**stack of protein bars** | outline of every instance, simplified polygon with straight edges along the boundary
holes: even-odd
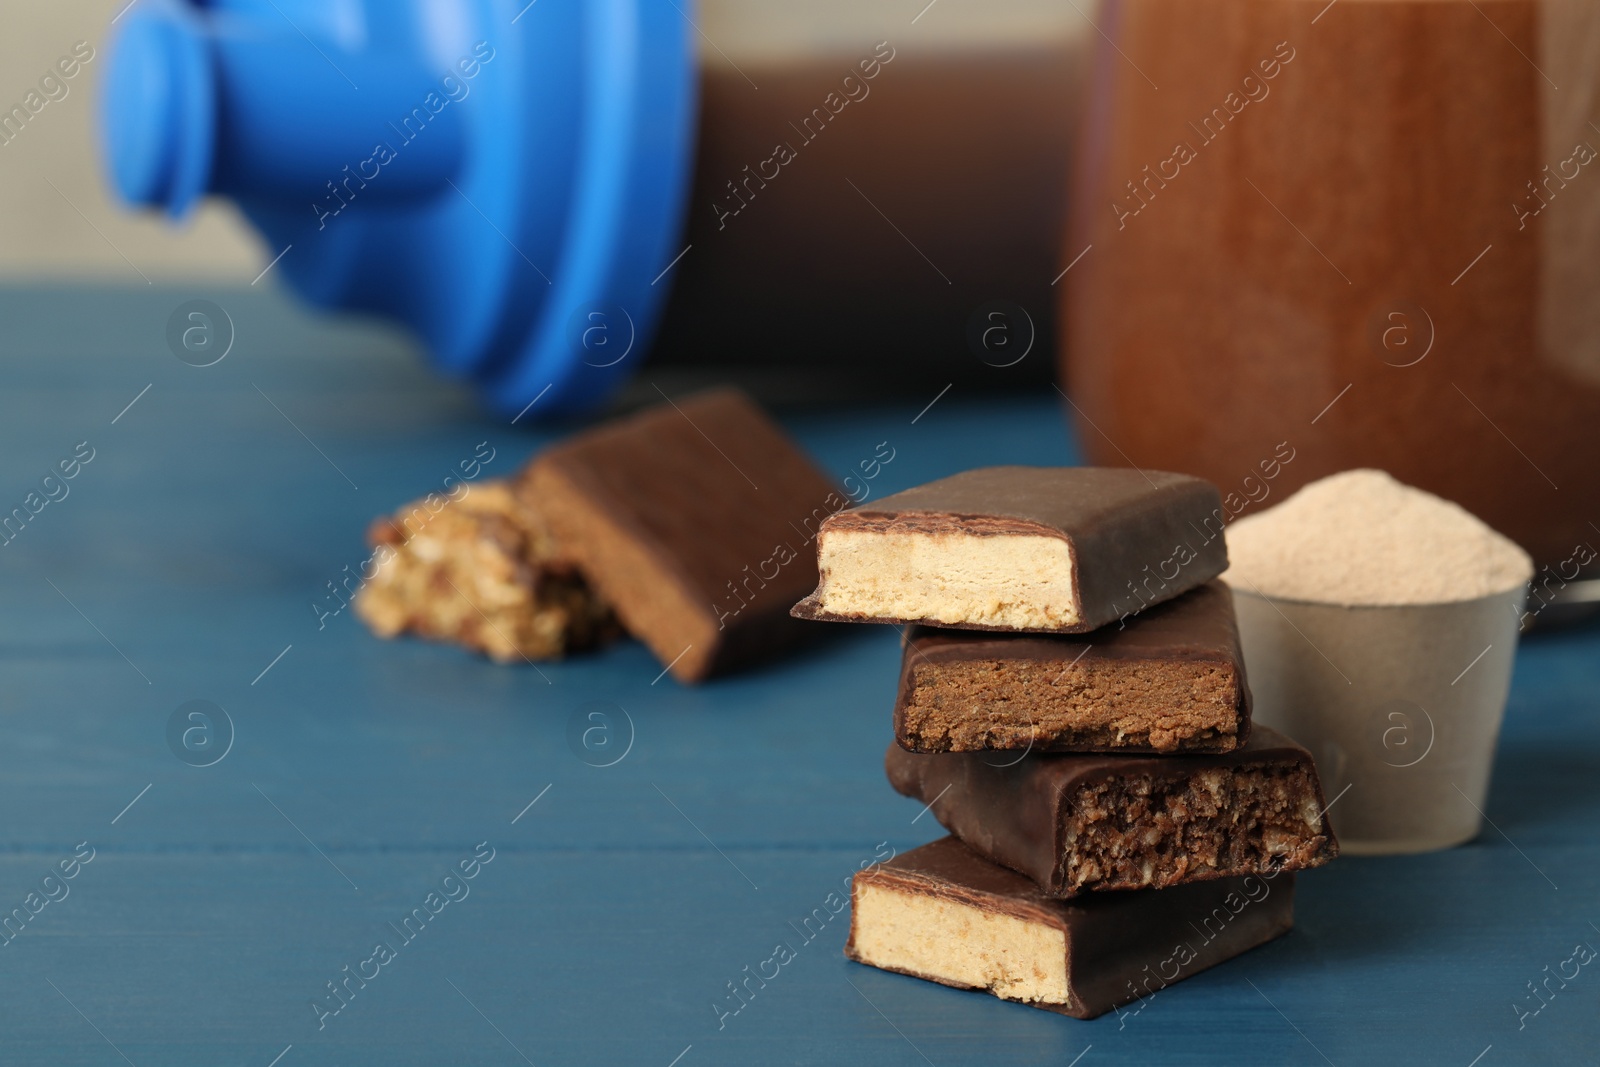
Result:
[[[967,471],[828,518],[818,536],[820,586],[793,613],[810,619],[907,624],[887,772],[894,789],[921,802],[953,834],[856,875],[848,956],[862,963],[1089,1019],[1285,934],[1292,925],[1293,871],[1326,863],[1338,853],[1314,765],[1308,751],[1262,726],[1251,732],[1249,696],[1229,592],[1216,578],[1227,567],[1220,494],[1207,482],[1177,474],[1119,469],[1006,467]]]

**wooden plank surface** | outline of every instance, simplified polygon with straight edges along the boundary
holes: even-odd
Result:
[[[1,553],[0,912],[20,906],[82,841],[94,854],[0,952],[0,1061],[9,1064],[517,1064],[1127,1064],[1580,1063],[1600,1059],[1600,973],[1587,966],[1533,1016],[1531,991],[1583,942],[1600,947],[1600,633],[1541,635],[1523,645],[1488,812],[1495,825],[1467,847],[1424,857],[1343,860],[1302,877],[1293,935],[1161,993],[1136,1012],[1085,1023],[853,965],[841,958],[847,912],[806,937],[801,923],[883,846],[907,850],[940,832],[882,779],[899,648],[893,630],[860,627],[774,668],[686,690],[634,643],[562,664],[508,669],[440,646],[375,641],[345,612],[319,622],[311,604],[364,555],[361,534],[371,516],[431,489],[482,441],[496,450],[490,473],[508,473],[550,435],[485,419],[463,394],[428,377],[401,339],[367,325],[314,321],[272,297],[236,293],[0,292],[0,504],[20,505],[49,469],[87,441],[95,456]],[[887,440],[896,457],[871,484],[879,495],[972,465],[1073,460],[1057,398],[987,400],[950,393],[934,405],[852,406],[786,420],[822,464],[841,478]],[[213,368],[187,367],[166,350],[167,316],[194,295],[225,305],[238,330],[234,350]],[[235,731],[231,750],[209,768],[181,763],[166,742],[168,718],[194,698],[224,707]],[[606,768],[571,739],[574,715],[594,700],[615,705],[627,755]],[[407,944],[393,930],[482,841],[495,855]],[[335,1015],[311,1007],[383,940],[400,947]],[[784,943],[795,958],[734,1014],[728,990]]]

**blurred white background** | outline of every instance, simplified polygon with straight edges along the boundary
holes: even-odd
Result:
[[[210,201],[180,228],[157,218],[133,216],[114,204],[98,163],[95,146],[96,94],[107,56],[103,43],[112,20],[129,0],[0,0],[0,118],[24,104],[31,91],[47,103],[22,126],[12,117],[0,141],[0,279],[109,281],[144,285],[140,271],[151,279],[200,278],[215,282],[251,281],[266,263],[265,250],[231,206]],[[94,58],[67,85],[66,95],[50,101],[38,84],[80,40],[94,47]]]
[[[161,218],[131,214],[114,203],[96,156],[97,87],[108,57],[104,43],[113,20],[130,6],[129,0],[0,0],[0,118],[25,104],[30,92],[45,104],[23,124],[13,117],[0,137],[0,280],[121,282],[143,286],[146,280],[201,279],[213,283],[250,282],[267,263],[271,255],[231,205],[211,200],[177,228]],[[1082,12],[1095,6],[1084,0],[1010,0],[998,5],[989,0],[821,0],[801,5],[787,0],[700,0],[698,19],[706,61],[714,63],[847,49],[892,24],[896,42],[923,48],[1026,41],[1085,32]],[[81,40],[94,48],[94,58],[50,100],[39,84]]]

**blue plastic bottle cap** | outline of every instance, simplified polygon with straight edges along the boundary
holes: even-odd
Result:
[[[696,80],[690,4],[640,0],[402,0],[336,6],[311,0],[143,0],[120,20],[102,93],[103,147],[110,178],[124,201],[180,217],[206,192],[233,198],[281,258],[276,269],[304,298],[324,307],[372,312],[406,323],[420,334],[439,370],[475,383],[489,403],[519,421],[585,410],[603,401],[642,358],[667,293],[661,272],[678,255],[695,133]]]
[[[183,215],[206,188],[212,146],[215,95],[208,58],[197,34],[182,27],[187,12],[176,5],[148,2],[130,11],[117,48],[111,55],[103,87],[104,111],[103,133],[111,175],[118,193],[129,203],[164,207],[174,218]]]

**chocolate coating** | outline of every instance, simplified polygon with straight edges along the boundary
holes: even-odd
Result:
[[[1293,924],[1294,874],[1286,873],[1189,883],[1169,890],[1098,894],[1068,902],[1047,896],[1024,876],[988,861],[953,837],[945,837],[854,876],[853,900],[867,883],[944,900],[1060,929],[1066,937],[1068,1000],[1065,1004],[1037,1003],[1029,1005],[1084,1019],[1094,1018],[1289,932]],[[855,921],[860,909],[852,907],[852,931],[844,953],[857,961]],[[914,974],[929,980],[955,985],[935,975]]]
[[[693,682],[771,655],[811,635],[809,629],[788,617],[788,605],[816,582],[816,563],[808,532],[847,501],[783,431],[747,395],[724,388],[661,405],[570,438],[536,457],[523,475],[561,545],[634,636],[643,641],[680,681]]]
[[[822,537],[833,531],[990,535],[1032,535],[1058,537],[1072,544],[1074,559],[1073,585],[1080,620],[1058,632],[1087,632],[1181,594],[1220,575],[1228,567],[1220,493],[1210,483],[1182,474],[1121,468],[1003,466],[970,470],[831,515],[821,526]],[[836,621],[946,624],[934,619],[865,618],[832,614],[821,608],[821,587],[792,609],[797,617]],[[962,623],[960,629],[1002,630],[1011,628]]]

